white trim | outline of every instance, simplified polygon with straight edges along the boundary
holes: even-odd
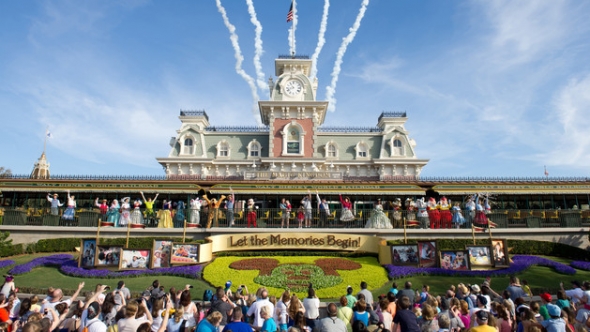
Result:
[[[306,133],[303,129],[302,125],[294,120],[284,126],[280,133],[283,137],[283,143],[282,156],[304,156],[304,149],[305,137]],[[288,153],[287,151],[288,135],[292,127],[298,131],[299,139],[299,153]]]
[[[325,151],[325,158],[328,160],[338,160],[339,158],[339,148],[337,143],[332,140],[331,140],[327,142],[324,147]],[[334,149],[334,156],[330,156],[330,147],[333,147]]]
[[[257,159],[261,157],[262,153],[262,145],[255,139],[254,139],[248,143],[247,148],[247,159]],[[252,151],[253,152],[256,151],[258,155],[254,156],[252,155]]]
[[[217,153],[216,158],[219,159],[230,159],[231,153],[231,147],[229,143],[224,139],[220,141],[216,144],[217,149]],[[223,152],[227,153],[225,154],[227,155],[223,155]],[[227,148],[227,150],[223,149],[221,148]]]
[[[184,155],[186,156],[195,154],[195,145],[196,141],[194,137],[192,135],[188,134],[189,135],[184,135],[181,140],[179,155]],[[186,141],[190,139],[191,141],[191,145],[187,146]],[[190,146],[191,149],[190,152],[186,152],[186,148]]]
[[[356,144],[355,148],[356,154],[355,159],[358,160],[370,160],[369,149],[369,145],[365,142],[362,140]],[[363,157],[362,153],[363,154],[365,155]]]

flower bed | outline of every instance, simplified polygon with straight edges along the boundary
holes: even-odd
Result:
[[[389,273],[390,278],[395,279],[419,275],[442,275],[449,276],[472,277],[503,276],[521,273],[528,269],[534,265],[544,266],[553,268],[557,272],[563,274],[574,275],[577,271],[570,266],[541,257],[525,255],[516,255],[512,257],[513,262],[509,268],[493,270],[467,271],[457,271],[438,268],[423,268],[403,266],[396,266],[389,264],[385,266]]]
[[[203,266],[199,265],[175,266],[175,267],[152,269],[117,271],[113,271],[106,269],[86,269],[78,267],[78,262],[72,255],[66,254],[53,255],[36,258],[27,263],[15,266],[8,272],[15,275],[31,272],[32,268],[43,266],[59,266],[59,270],[66,275],[75,277],[94,278],[116,278],[125,277],[144,276],[169,275],[193,278],[200,278]]]
[[[343,294],[347,285],[359,285],[361,281],[367,282],[369,289],[381,287],[388,280],[386,272],[375,257],[346,258],[340,258],[316,256],[275,256],[271,258],[218,257],[213,262],[206,266],[203,272],[203,278],[215,286],[223,285],[230,279],[233,284],[234,292],[239,285],[246,285],[252,293],[259,287],[264,285],[272,295],[280,295],[287,287],[301,297],[307,296],[306,291],[308,284],[312,283],[316,291],[317,296],[321,298],[336,298]]]
[[[15,261],[11,260],[4,260],[0,261],[0,269],[3,268],[10,266],[15,264]]]
[[[571,267],[582,270],[590,271],[590,262],[584,261],[572,261],[570,264]]]

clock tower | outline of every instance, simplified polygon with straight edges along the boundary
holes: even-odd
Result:
[[[312,158],[316,149],[316,135],[317,129],[324,121],[327,109],[328,101],[316,101],[317,85],[317,79],[308,77],[311,70],[312,61],[306,56],[280,56],[275,61],[275,69],[276,81],[269,79],[270,101],[259,101],[259,106],[262,122],[269,127],[269,158],[280,158],[283,162],[287,159],[293,159],[293,162],[308,158]]]

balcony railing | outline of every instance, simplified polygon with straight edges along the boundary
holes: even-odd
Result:
[[[496,228],[509,228],[590,227],[590,210],[523,210],[494,210],[485,216],[494,223]],[[106,221],[106,215],[101,215],[98,209],[80,209],[76,211],[74,219],[70,221],[61,217],[65,209],[60,209],[58,215],[50,215],[50,208],[21,208],[0,210],[0,225],[33,226],[97,227],[99,220]],[[316,209],[312,209],[311,228],[365,228],[375,211],[369,209],[365,210],[357,209],[353,211],[354,219],[349,221],[341,221],[341,209],[333,210],[326,214]],[[295,228],[299,227],[298,211],[294,210],[287,213],[278,209],[257,209],[251,217],[251,227],[254,216],[257,228],[275,228],[286,227]],[[414,213],[406,211],[383,211],[393,228],[400,229],[405,225],[409,228],[436,228],[433,222],[431,226],[427,220],[421,221]],[[205,227],[208,221],[208,209],[200,210],[198,216],[192,209],[184,209],[181,214],[176,210],[171,211],[174,227],[183,227],[185,221]],[[231,216],[226,209],[220,208],[212,214],[212,227],[229,227]],[[248,210],[236,209],[233,212],[233,227],[248,227]],[[466,223],[459,225],[441,223],[440,228],[470,228],[475,217],[468,212],[462,211]],[[163,227],[162,221],[157,216],[158,209],[154,216],[148,216],[145,210],[141,210],[146,227]]]

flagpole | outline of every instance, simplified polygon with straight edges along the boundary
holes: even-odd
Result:
[[[293,18],[291,21],[292,25],[291,30],[291,43],[290,48],[292,49],[292,53],[291,55],[293,59],[295,57],[294,42],[295,44],[294,38],[295,40],[294,31],[295,16],[296,6],[296,1],[294,0],[292,0],[293,12]]]

